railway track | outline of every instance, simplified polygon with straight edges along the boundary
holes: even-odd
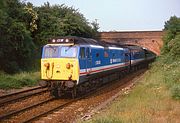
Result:
[[[85,95],[79,97],[75,99],[60,99],[50,98],[46,100],[39,102],[36,103],[22,108],[15,111],[8,112],[4,114],[0,115],[0,119],[4,122],[7,122],[12,121],[10,122],[26,123],[31,122],[38,119],[39,118],[51,113],[51,112],[55,112],[53,111],[61,109],[73,103],[90,95],[94,93],[95,91],[93,91]],[[37,110],[40,109],[45,109],[47,110],[38,111]],[[23,118],[24,116],[28,116],[28,118]],[[102,87],[97,90],[96,91],[98,91],[100,89],[102,89]],[[51,107],[47,109],[48,106],[50,106]],[[32,113],[33,112],[33,115],[31,115]],[[33,111],[34,110],[35,110],[37,111]],[[54,106],[53,104],[54,102]]]
[[[87,97],[92,95],[105,88],[107,88],[113,83],[109,83],[105,85],[104,86],[97,89],[84,95],[79,97],[75,99],[59,99],[49,98],[45,100],[39,102],[33,103],[34,104],[22,108],[15,111],[8,112],[4,114],[0,115],[0,122],[7,122],[22,123],[26,123],[35,121],[54,112],[55,111],[60,110],[75,102],[79,101],[86,98],[87,100]],[[121,83],[122,85],[125,83]]]
[[[30,122],[54,111],[57,109],[63,108],[63,107],[67,106],[67,105],[72,103],[77,100],[79,99],[59,99],[49,98],[49,99],[36,103],[26,107],[24,107],[20,109],[15,111],[9,112],[0,116],[1,121],[6,122],[10,122],[25,123]],[[28,116],[28,118],[23,118],[24,116]],[[47,110],[47,108],[49,105],[50,107]],[[40,109],[44,109],[45,110],[40,110]],[[33,111],[33,115],[31,115],[32,113]],[[40,111],[37,111],[38,110]]]
[[[40,86],[36,86],[38,87],[35,87],[21,91],[20,91],[13,93],[8,94],[0,96],[0,107],[4,106],[4,105],[9,103],[12,102],[22,99],[27,98],[25,97],[29,97],[33,95],[34,95],[48,91],[48,89]]]
[[[0,114],[0,119],[5,119],[10,117],[11,116],[15,115],[19,113],[27,110],[32,108],[43,104],[53,100],[53,98],[51,98],[46,100],[45,100],[31,105],[26,107],[24,107],[15,111],[9,112],[5,114],[1,115]]]
[[[56,110],[61,109],[68,105],[69,105],[74,102],[80,99],[71,99],[71,100],[63,102],[61,104],[54,107],[44,112],[34,115],[34,116],[27,119],[22,122],[23,123],[28,123],[33,121],[48,114],[54,112]]]

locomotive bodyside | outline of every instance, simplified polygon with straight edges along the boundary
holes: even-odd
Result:
[[[91,46],[82,47],[81,45],[80,52],[79,62],[80,70],[80,81],[78,82],[82,83],[89,80],[89,79],[102,77],[103,76],[111,74],[117,71],[120,72],[121,70],[128,69],[129,63],[130,65],[129,58],[130,60],[129,56],[125,56],[125,50],[124,48],[116,47],[107,47],[97,46],[89,45]],[[82,57],[81,54],[85,54],[86,57],[84,59],[80,58]],[[82,50],[87,52],[83,53],[82,53]]]

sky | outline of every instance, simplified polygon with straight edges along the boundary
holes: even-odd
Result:
[[[171,18],[170,17],[175,15],[180,18],[180,0],[24,0],[24,1],[29,2],[30,2],[35,6],[40,6],[44,4],[44,3],[48,1],[50,5],[59,4],[59,5],[64,4],[70,7],[73,7],[83,14],[86,19],[90,22],[97,20],[97,23],[98,21],[100,27],[99,31],[153,31],[162,30],[164,26],[165,21],[166,21]]]

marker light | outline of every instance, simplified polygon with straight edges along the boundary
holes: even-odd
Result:
[[[45,63],[44,65],[48,70],[50,66],[50,63]]]
[[[67,69],[70,69],[70,63],[67,63],[66,66]]]

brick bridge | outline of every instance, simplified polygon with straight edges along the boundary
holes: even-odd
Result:
[[[97,38],[97,39],[109,42],[115,42],[128,44],[132,44],[144,47],[152,51],[158,55],[160,54],[160,48],[162,47],[163,43],[162,39],[163,33],[163,31],[127,31],[125,32],[102,32],[98,33]]]

